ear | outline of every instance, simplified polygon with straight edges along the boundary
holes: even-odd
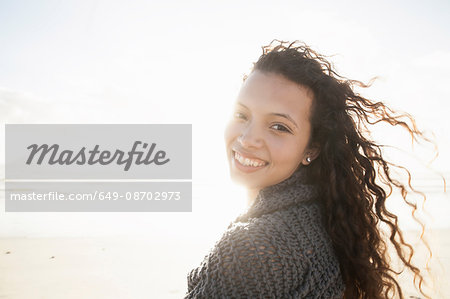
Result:
[[[302,164],[306,166],[307,165],[311,164],[319,155],[320,153],[320,149],[318,145],[316,144],[314,144],[306,150],[303,157]]]

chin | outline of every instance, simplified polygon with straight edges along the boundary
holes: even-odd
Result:
[[[252,180],[248,177],[242,174],[238,174],[231,171],[230,173],[230,177],[233,182],[248,189],[252,189],[259,188],[260,184],[261,186],[260,182],[256,182],[255,180]]]

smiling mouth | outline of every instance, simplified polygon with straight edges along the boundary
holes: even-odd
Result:
[[[244,157],[239,153],[235,151],[233,151],[235,160],[241,164],[241,165],[249,167],[256,167],[254,168],[266,166],[268,163],[268,162],[258,159],[256,159],[252,158],[252,159]]]

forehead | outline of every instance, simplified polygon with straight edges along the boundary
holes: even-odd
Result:
[[[239,93],[237,101],[242,103],[250,109],[255,112],[259,111],[269,113],[286,113],[297,119],[309,119],[309,115],[313,97],[312,93],[308,88],[291,81],[287,79],[283,76],[278,74],[268,72],[254,71],[249,76],[244,83]]]

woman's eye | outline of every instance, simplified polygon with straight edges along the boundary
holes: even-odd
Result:
[[[279,124],[275,124],[271,127],[278,131],[282,131],[291,133],[290,132],[290,131],[286,126]]]
[[[237,118],[244,119],[246,119],[246,117],[243,113],[237,112],[233,115]]]

